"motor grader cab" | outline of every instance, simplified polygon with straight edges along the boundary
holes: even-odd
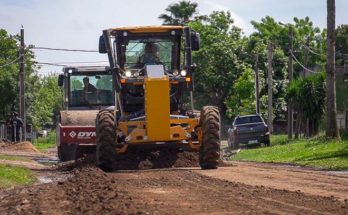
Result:
[[[217,168],[220,150],[220,118],[218,108],[211,106],[204,106],[200,112],[193,109],[193,76],[196,66],[192,63],[191,52],[199,49],[199,34],[193,31],[189,27],[177,26],[146,26],[144,27],[123,27],[104,30],[99,42],[99,52],[107,54],[109,60],[115,91],[115,105],[113,110],[102,110],[98,113],[96,121],[97,165],[105,171],[111,170],[116,158],[132,147],[166,147],[175,146],[184,150],[199,151],[201,169]],[[188,104],[186,97],[191,99]]]
[[[58,85],[62,87],[63,93],[63,110],[60,111],[59,116],[59,121],[57,125],[57,140],[58,156],[61,161],[73,160],[81,156],[85,153],[95,153],[95,143],[96,139],[95,128],[95,122],[96,116],[99,110],[115,105],[113,97],[114,93],[112,81],[112,76],[109,67],[101,66],[80,66],[78,67],[67,67],[63,68],[63,73],[58,76]]]

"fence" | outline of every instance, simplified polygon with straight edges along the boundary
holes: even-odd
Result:
[[[0,140],[7,140],[17,142],[21,142],[22,140],[22,128],[20,128],[18,132],[14,129],[16,129],[16,123],[10,126],[4,123],[5,122],[0,122]],[[27,140],[32,141],[32,139],[36,137],[36,133],[32,131],[32,125],[28,124],[30,125],[27,125],[26,138]]]

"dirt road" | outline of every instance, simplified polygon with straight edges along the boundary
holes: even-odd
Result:
[[[65,181],[51,184],[43,184],[27,188],[2,191],[0,198],[0,214],[348,214],[348,203],[334,198],[289,191],[285,189],[275,189],[270,186],[254,186],[238,182],[239,179],[230,178],[225,175],[227,171],[232,171],[237,168],[233,166],[211,171],[202,171],[197,168],[183,169],[168,169],[114,172],[115,173],[105,173],[95,168],[85,168],[78,170],[74,170],[73,176]],[[216,177],[225,177],[229,180],[216,179]]]
[[[234,162],[223,166],[216,170],[200,170],[197,166],[198,161],[195,156],[183,153],[175,164],[176,168],[160,169],[118,171],[111,173],[105,173],[91,165],[75,169],[71,172],[61,171],[51,165],[35,164],[34,160],[44,159],[46,155],[35,153],[24,152],[23,156],[32,159],[32,161],[5,161],[15,165],[25,166],[35,171],[41,183],[32,186],[5,190],[0,190],[0,214],[348,214],[348,172],[332,172],[316,171],[297,167],[280,165],[239,162]],[[165,163],[158,155],[146,161],[143,167],[160,166]],[[1,151],[1,154],[21,156],[22,151]],[[149,160],[157,158],[157,163]],[[195,166],[187,168],[181,166]],[[127,167],[136,167],[133,164]]]

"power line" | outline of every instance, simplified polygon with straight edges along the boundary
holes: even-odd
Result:
[[[69,66],[65,64],[61,64],[49,63],[41,62],[37,62],[37,64],[42,65],[56,66]]]
[[[73,49],[59,48],[43,47],[36,47],[34,46],[30,48],[34,49],[43,50],[58,51],[63,51],[78,52],[99,52],[96,50],[89,50],[77,49]]]
[[[79,62],[51,62],[49,63],[56,64],[87,64],[92,63],[90,64],[99,63],[106,63],[109,61],[83,61]]]
[[[327,55],[321,54],[315,51],[311,48],[308,46],[304,44],[302,44],[303,48],[304,46],[305,48],[306,49],[311,53],[321,57],[325,57]]]
[[[293,53],[291,50],[291,52],[292,58],[305,70],[312,73],[318,73],[314,71],[307,68],[301,63],[300,63]]]
[[[0,65],[0,69],[1,68],[8,66],[17,62],[19,62],[17,61],[21,58],[19,57],[9,62],[2,65]]]
[[[107,61],[91,61],[89,62],[86,61],[82,62],[35,62],[40,65],[58,66],[67,66],[75,64],[99,64],[109,62]]]

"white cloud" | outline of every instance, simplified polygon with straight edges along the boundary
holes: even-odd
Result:
[[[228,7],[224,5],[214,2],[210,0],[204,0],[200,2],[199,1],[200,13],[203,14],[209,14],[214,11],[229,11],[234,21],[234,24],[238,27],[242,29],[243,29],[244,32],[248,34],[251,33],[248,31],[253,29],[252,28],[250,24],[242,17],[233,11]]]

